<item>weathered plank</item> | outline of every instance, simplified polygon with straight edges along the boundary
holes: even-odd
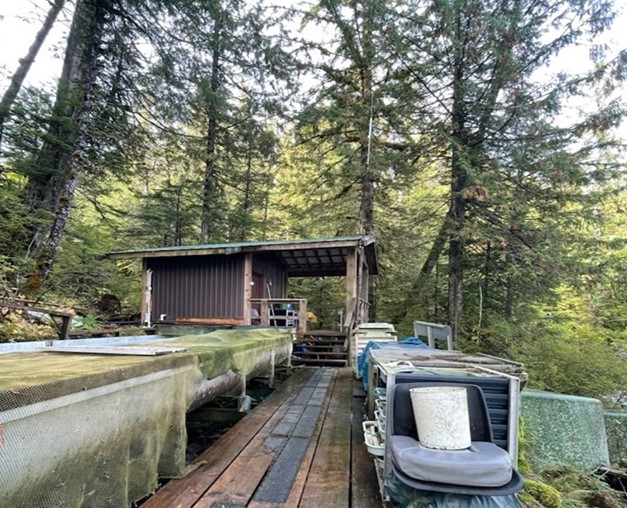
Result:
[[[173,353],[181,352],[185,352],[186,348],[168,347],[160,347],[106,346],[73,346],[69,347],[53,346],[46,347],[43,351],[48,352],[76,354],[111,355],[144,356],[160,356]]]
[[[253,443],[260,437],[258,435],[251,446],[242,452],[226,471],[222,474],[201,498],[194,504],[194,508],[209,508],[213,506],[246,506],[269,467],[275,458],[274,450],[266,447],[260,443]]]
[[[320,416],[317,421],[316,426],[312,433],[312,437],[309,441],[307,449],[300,463],[289,493],[284,502],[270,502],[266,500],[254,499],[247,505],[247,508],[283,508],[299,506],[299,502],[306,483],[310,468],[318,443],[319,434],[322,428],[325,417],[328,413],[329,404],[331,399],[328,395],[320,402],[321,406]],[[337,369],[321,369],[318,371],[323,373],[316,385],[321,388],[328,387],[332,394],[337,378]],[[319,400],[317,395],[314,391],[307,402],[314,405]]]
[[[205,508],[213,506],[233,506],[246,505],[263,479],[267,472],[285,445],[283,438],[273,438],[270,433],[283,419],[288,412],[289,406],[287,402],[278,408],[278,409],[240,453],[221,474],[197,502],[193,508]],[[288,400],[295,400],[291,396]]]
[[[205,461],[206,464],[184,478],[171,481],[143,504],[143,508],[190,508],[211,486],[222,473],[252,440],[260,430],[275,414],[284,402],[297,393],[300,387],[307,383],[316,369],[300,369],[283,383],[261,404],[237,424],[224,436],[197,458],[195,462]]]
[[[328,398],[317,396],[328,391],[329,379],[335,372],[320,370],[315,373],[289,403],[285,403],[260,431],[240,455],[196,504],[194,508],[208,508],[212,506],[233,505],[251,506],[249,502],[253,496],[255,501],[275,503],[287,503],[310,443],[317,440],[320,422],[324,416],[322,405]],[[297,413],[299,418],[293,418]]]
[[[351,427],[352,371],[348,367],[339,370],[316,450],[299,505],[302,508],[328,506],[340,507],[349,506],[350,479]]]
[[[352,417],[351,471],[351,506],[357,508],[381,508],[382,502],[378,486],[372,455],[368,452],[363,440],[362,418],[365,407],[365,393],[359,381],[353,380]]]
[[[172,321],[176,324],[193,324],[204,325],[227,326],[242,326],[246,324],[245,319],[237,317],[225,318],[215,318],[209,317],[205,318],[187,317],[180,317]],[[170,322],[165,320],[162,322]]]

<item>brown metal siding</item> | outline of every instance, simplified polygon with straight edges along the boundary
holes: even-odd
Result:
[[[253,272],[264,275],[266,282],[272,280],[271,293],[271,298],[281,298],[286,296],[286,289],[284,285],[284,278],[285,269],[275,254],[253,254]],[[266,288],[264,288],[264,296],[268,297]]]
[[[153,316],[156,321],[164,313],[167,320],[190,317],[197,318],[232,318],[243,317],[243,254],[232,255],[192,256],[173,258],[160,258],[148,259],[148,269],[153,269],[152,286]]]

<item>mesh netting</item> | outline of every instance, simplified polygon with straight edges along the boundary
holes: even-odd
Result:
[[[185,415],[203,380],[216,378],[228,372],[246,375],[255,369],[264,352],[275,349],[285,351],[291,342],[289,334],[273,330],[231,330],[200,336],[189,336],[165,343],[142,344],[147,346],[186,347],[186,352],[154,357],[32,352],[0,355],[0,507],[22,508],[129,506],[155,489],[158,477],[180,476],[186,471],[185,454],[186,440]]]

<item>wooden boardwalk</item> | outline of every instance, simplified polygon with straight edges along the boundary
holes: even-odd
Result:
[[[363,444],[361,421],[364,394],[356,386],[350,368],[303,368],[296,372],[255,409],[196,460],[204,464],[183,479],[172,480],[143,504],[143,508],[269,508],[290,507],[382,508],[372,460]]]
[[[364,445],[361,430],[361,414],[364,400],[353,379],[351,370],[347,368],[307,368],[298,370],[263,402],[199,457],[195,462],[204,464],[184,478],[170,481],[141,506],[147,508],[229,507],[273,508],[284,507],[338,507],[381,508],[382,504],[379,496],[373,463]]]

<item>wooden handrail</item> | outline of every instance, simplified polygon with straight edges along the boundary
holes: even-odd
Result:
[[[272,321],[276,322],[284,322],[286,326],[288,321],[292,320],[298,323],[297,329],[299,333],[303,334],[306,332],[307,314],[307,300],[295,298],[249,298],[251,305],[260,305],[261,309],[259,316],[251,319],[254,321],[259,321],[260,326],[270,326]],[[295,310],[296,316],[278,315],[273,312],[273,304],[293,304],[297,306]]]
[[[68,339],[71,322],[74,315],[73,312],[62,311],[43,307],[26,305],[21,301],[16,301],[0,300],[0,308],[6,308],[20,310],[27,310],[49,314],[57,330],[60,339]],[[55,317],[61,318],[61,324],[56,322]]]

